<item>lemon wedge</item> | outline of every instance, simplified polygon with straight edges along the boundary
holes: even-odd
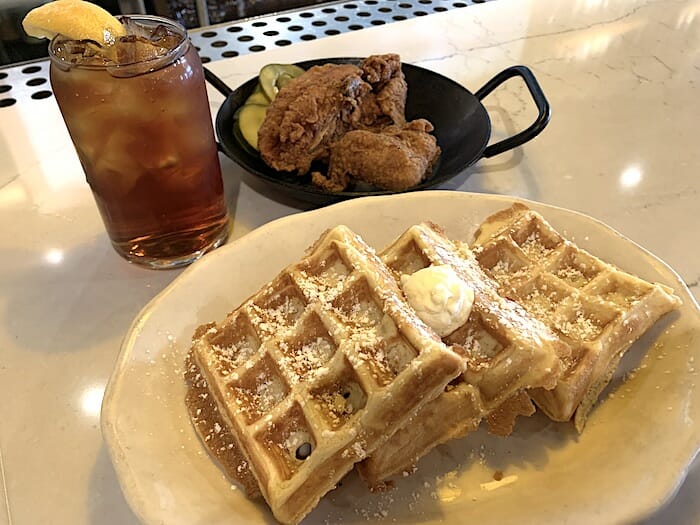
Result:
[[[118,20],[107,11],[97,5],[80,0],[56,0],[38,7],[30,11],[23,20],[23,27],[27,35],[38,38],[52,38],[58,34],[74,40],[81,40],[86,39],[93,40],[101,44],[113,44],[117,38],[126,34],[125,29]]]

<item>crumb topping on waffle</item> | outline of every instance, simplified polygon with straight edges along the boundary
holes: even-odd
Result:
[[[645,281],[598,259],[562,236],[539,214],[519,203],[486,219],[476,233],[473,248],[480,265],[498,284],[500,294],[517,302],[552,331],[572,349],[571,359],[567,363],[567,369],[556,387],[552,391],[534,390],[531,396],[547,415],[558,421],[567,421],[575,415],[575,426],[582,431],[588,413],[615,370],[621,357],[631,344],[664,314],[678,307],[680,301],[668,287]]]
[[[443,394],[420,411],[415,418],[359,467],[361,474],[370,486],[375,486],[392,475],[407,469],[435,446],[474,430],[485,416],[503,405],[502,409],[491,417],[490,426],[501,433],[511,428],[517,414],[532,414],[531,403],[523,403],[521,393],[530,388],[553,388],[564,367],[562,360],[568,357],[570,350],[546,326],[529,315],[520,305],[499,295],[496,284],[479,266],[476,259],[466,246],[458,246],[447,238],[439,227],[431,223],[423,223],[412,227],[380,253],[381,260],[392,270],[395,280],[400,281],[402,275],[410,275],[432,265],[448,265],[466,283],[475,290],[471,313],[464,324],[443,338],[446,344],[459,349],[467,365],[466,371],[449,385]],[[521,401],[515,404],[511,398]]]
[[[246,460],[236,442],[228,425],[219,412],[216,401],[210,393],[208,385],[190,351],[186,358],[184,375],[188,387],[185,400],[194,427],[201,440],[216,459],[229,478],[238,482],[244,489],[248,497],[255,498],[260,496],[258,484],[252,473]]]

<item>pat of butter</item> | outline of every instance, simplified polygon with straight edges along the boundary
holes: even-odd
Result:
[[[424,268],[410,275],[403,275],[400,280],[405,295],[409,303],[414,309],[419,317],[441,337],[448,335],[465,323],[470,314],[474,299],[474,291],[467,283],[460,278],[450,266],[440,265]]]

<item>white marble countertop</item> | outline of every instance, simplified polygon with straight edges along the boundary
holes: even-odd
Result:
[[[390,51],[400,53],[403,60],[437,71],[475,90],[497,72],[515,63],[532,68],[552,106],[552,121],[540,137],[514,151],[480,162],[442,188],[514,195],[581,211],[604,221],[672,265],[698,299],[700,273],[700,230],[698,224],[700,150],[697,146],[696,124],[700,109],[700,1],[591,0],[553,1],[500,0],[213,63],[207,65],[233,87],[255,75],[262,64],[337,56],[359,56]],[[102,393],[116,359],[122,337],[139,310],[178,275],[178,271],[154,272],[130,265],[113,253],[53,97],[0,109],[0,181],[12,180],[0,188],[0,305],[0,503],[0,524],[137,524],[121,492],[99,431],[99,411]],[[237,238],[273,219],[301,211],[294,203],[274,200],[268,192],[249,181],[238,166],[221,157],[233,221],[232,238]],[[523,84],[515,79],[484,100],[494,125],[494,140],[526,126],[536,115]],[[677,496],[647,524],[700,524],[700,461],[696,460]],[[211,90],[212,109],[215,113],[223,97]]]

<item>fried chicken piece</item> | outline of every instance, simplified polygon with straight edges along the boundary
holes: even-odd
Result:
[[[363,60],[360,66],[363,79],[372,86],[372,96],[367,97],[375,100],[379,109],[379,115],[387,116],[389,121],[383,124],[390,124],[401,125],[405,124],[405,108],[407,93],[407,86],[404,75],[401,69],[401,62],[398,54],[386,54],[384,55],[372,55]],[[375,118],[375,127],[379,118]]]
[[[294,171],[301,175],[307,173],[312,162],[316,160],[327,161],[331,145],[339,140],[343,134],[351,130],[377,128],[392,124],[403,125],[407,88],[398,54],[369,56],[358,66],[347,64],[329,64],[313,67],[283,88],[269,107],[264,121],[258,132],[258,146],[262,159],[275,170]]]
[[[418,119],[401,126],[392,125],[378,131],[366,130],[353,130],[346,133],[331,147],[328,174],[324,175],[318,172],[312,173],[312,182],[324,189],[335,192],[344,190],[350,182],[351,178],[368,183],[379,188],[397,191],[405,190],[417,184],[429,174],[440,153],[435,137],[428,133],[434,129],[431,123],[423,119]]]
[[[268,109],[265,119],[258,132],[258,146],[262,159],[275,170],[296,171],[301,175],[307,173],[313,160],[327,159],[330,145],[337,140],[347,131],[353,128],[353,123],[359,119],[359,100],[371,91],[371,86],[361,78],[361,70],[355,65],[326,64],[312,68],[283,88]]]

